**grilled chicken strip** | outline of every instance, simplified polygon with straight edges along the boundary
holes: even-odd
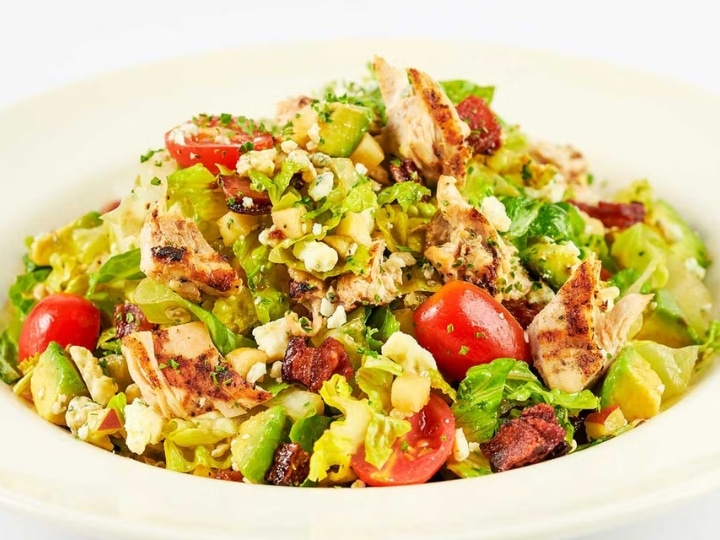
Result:
[[[457,190],[455,177],[443,176],[438,180],[437,193],[439,212],[435,214],[427,230],[425,256],[434,266],[445,282],[461,279],[471,282],[485,289],[499,301],[523,298],[531,288],[531,282],[518,257],[517,249],[502,238],[496,229],[480,210],[469,204]]]
[[[167,418],[187,418],[216,409],[227,417],[237,417],[249,409],[271,398],[271,394],[253,385],[228,365],[215,347],[205,326],[199,321],[158,330],[134,332],[122,338],[122,352],[126,359],[131,377],[140,389],[144,401]]]
[[[610,309],[606,293],[609,289],[602,289],[600,283],[601,262],[593,256],[583,261],[544,309],[537,315],[527,330],[535,367],[550,389],[556,388],[568,392],[578,392],[590,386],[602,375],[625,342],[631,326],[643,312],[653,296],[634,293],[627,294]]]
[[[201,291],[216,295],[229,295],[238,290],[242,283],[235,269],[209,245],[194,222],[176,214],[170,213],[160,213],[156,207],[148,216],[139,236],[141,255],[140,268],[146,275],[163,283],[188,300],[195,302],[201,301]]]
[[[375,57],[374,70],[386,108],[387,122],[383,135],[392,151],[401,158],[411,159],[426,180],[433,183],[442,175],[453,175],[462,185],[466,172],[466,164],[471,156],[471,151],[465,141],[470,132],[468,125],[460,119],[455,107],[438,84],[426,74],[416,69],[399,69],[390,65],[383,58]]]
[[[416,264],[414,259],[409,253],[393,253],[386,259],[384,255],[386,244],[383,239],[374,239],[369,250],[371,258],[367,272],[361,276],[350,273],[342,275],[338,280],[336,288],[337,296],[347,313],[359,305],[386,305],[396,298],[400,293],[399,287],[403,281],[403,268]]]

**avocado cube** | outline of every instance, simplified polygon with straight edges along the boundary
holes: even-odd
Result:
[[[251,417],[241,425],[238,434],[231,443],[232,464],[249,480],[254,483],[263,483],[267,471],[271,466],[276,448],[285,440],[289,431],[289,421],[285,410],[279,406],[274,406]]]
[[[30,385],[32,398],[39,415],[46,420],[60,426],[66,426],[65,415],[69,402],[76,396],[89,396],[86,386],[76,366],[61,346],[55,342],[51,342],[46,349],[40,356],[33,372]]]
[[[317,150],[332,157],[349,157],[360,143],[372,122],[373,116],[371,110],[360,106],[342,103],[329,103],[326,105],[328,110],[319,121],[319,134],[320,138]]]
[[[621,351],[609,369],[601,388],[601,408],[618,405],[626,419],[630,422],[637,419],[647,419],[659,413],[664,389],[662,381],[650,365],[633,347],[628,346]]]

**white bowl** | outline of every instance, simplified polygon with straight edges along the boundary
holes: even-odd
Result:
[[[507,120],[520,123],[528,133],[554,142],[571,143],[585,151],[596,177],[616,186],[644,176],[703,233],[712,252],[720,254],[720,215],[714,195],[720,194],[720,162],[717,158],[720,99],[685,86],[591,61],[467,43],[351,41],[220,52],[123,71],[48,93],[0,112],[1,234],[5,255],[0,263],[0,282],[4,290],[18,272],[24,237],[59,225],[122,194],[132,183],[139,154],[162,145],[165,130],[199,112],[229,112],[270,117],[279,98],[313,90],[329,79],[360,77],[373,53],[381,54],[395,64],[418,67],[438,78],[466,78],[497,86],[494,108]],[[591,449],[534,466],[482,478],[389,489],[289,489],[224,482],[177,474],[118,457],[83,443],[40,419],[4,386],[0,390],[0,498],[4,503],[104,538],[437,538],[557,538],[613,525],[715,487],[720,483],[720,432],[716,426],[720,412],[720,372],[711,365],[677,404],[632,432]],[[714,268],[708,278],[717,297],[718,273]]]

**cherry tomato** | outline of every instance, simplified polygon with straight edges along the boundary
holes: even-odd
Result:
[[[531,359],[528,345],[525,340],[523,329],[511,313],[489,294],[478,286],[464,281],[451,281],[445,285],[418,308],[414,315],[415,332],[418,342],[433,354],[440,370],[454,380],[462,380],[470,366],[487,363],[497,358],[506,357],[527,361]]]
[[[93,303],[83,297],[67,293],[60,293],[47,296],[38,302],[32,309],[25,320],[19,336],[18,356],[20,361],[44,351],[49,343],[53,341],[64,347],[71,345],[77,345],[92,350],[94,349],[100,332],[101,318],[100,312]]]
[[[352,458],[351,466],[361,480],[371,486],[382,486],[420,484],[426,482],[440,469],[452,452],[455,434],[455,419],[449,406],[438,396],[431,394],[428,404],[420,411],[409,418],[411,430],[397,440],[393,446],[391,455],[381,470],[366,462],[364,444]]]
[[[191,121],[176,127],[167,132],[165,136],[165,144],[171,156],[184,168],[201,163],[214,174],[219,173],[218,164],[230,169],[235,168],[241,154],[251,150],[264,150],[274,147],[274,137],[252,120],[223,114],[219,116],[201,115],[194,117]]]
[[[498,150],[501,144],[501,127],[493,112],[482,98],[470,95],[456,106],[459,117],[468,124],[471,129],[471,133],[467,140],[468,144],[473,148],[475,154],[491,155]]]

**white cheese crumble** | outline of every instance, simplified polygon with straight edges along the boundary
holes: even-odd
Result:
[[[215,142],[219,144],[225,145],[229,145],[232,143],[227,135],[219,134],[215,136],[214,141]]]
[[[159,442],[162,436],[162,432],[164,423],[163,417],[153,409],[149,407],[139,400],[136,400],[132,403],[127,405],[124,410],[125,420],[125,429],[127,434],[126,443],[129,450],[137,454],[143,454],[147,445]]]
[[[283,362],[279,360],[274,362],[273,363],[269,372],[269,375],[273,378],[277,380],[280,380],[282,376],[282,368]]]
[[[87,424],[89,413],[102,410],[104,408],[85,396],[76,396],[69,402],[65,418],[66,424],[73,434],[78,434],[78,432],[83,425]]]
[[[508,231],[511,225],[511,221],[506,212],[504,205],[494,196],[486,196],[481,203],[480,211],[494,227],[497,231],[502,232]]]
[[[254,206],[254,202],[252,198],[248,197],[243,197],[242,200],[242,204],[244,208],[251,208]]]
[[[334,176],[332,172],[326,172],[316,176],[314,181],[310,186],[308,190],[308,194],[313,200],[317,201],[329,195],[333,188]]]
[[[361,163],[356,163],[355,165],[355,169],[357,173],[364,176],[368,173],[368,170],[366,166]]]
[[[169,135],[170,141],[176,144],[180,145],[184,145],[187,138],[191,138],[198,134],[198,126],[193,123],[187,123],[179,126],[173,129]]]
[[[319,272],[326,272],[332,270],[337,263],[339,258],[337,252],[332,248],[326,244],[316,241],[310,241],[300,244],[296,244],[293,250],[294,255],[305,263],[307,270]]]
[[[281,143],[280,147],[282,151],[286,154],[290,154],[292,151],[297,149],[298,145],[295,141],[291,140],[286,140]]]
[[[345,310],[343,306],[338,306],[333,313],[327,320],[327,328],[331,329],[338,328],[346,323],[347,319]]]
[[[316,236],[320,235],[322,232],[322,225],[319,223],[314,223],[312,227],[312,234]]]
[[[277,360],[283,358],[289,342],[290,336],[290,329],[288,324],[284,317],[254,328],[252,333],[258,345],[258,349],[267,354],[269,360]]]
[[[453,457],[456,462],[461,462],[465,460],[469,457],[470,453],[469,445],[463,430],[462,428],[457,428],[455,432],[455,437],[453,447]]]
[[[329,317],[333,314],[335,309],[332,303],[325,297],[321,298],[320,310],[320,314],[325,317]]]
[[[89,350],[79,346],[71,346],[68,350],[71,358],[78,368],[92,399],[103,407],[107,405],[108,401],[118,392],[118,385],[114,379],[105,375],[104,374],[98,360]]]
[[[236,170],[239,175],[246,176],[250,170],[255,170],[267,176],[273,176],[275,169],[275,160],[277,156],[277,151],[274,147],[266,150],[256,151],[254,150],[241,155],[236,165]]]
[[[251,384],[254,384],[259,381],[263,379],[267,372],[267,368],[265,363],[261,362],[257,362],[251,366],[246,376],[247,381]]]
[[[435,360],[431,353],[419,345],[413,336],[404,333],[400,331],[396,331],[388,339],[381,349],[382,354],[388,357],[401,365],[405,371],[416,374],[426,376],[431,369],[435,370],[437,367]]]

